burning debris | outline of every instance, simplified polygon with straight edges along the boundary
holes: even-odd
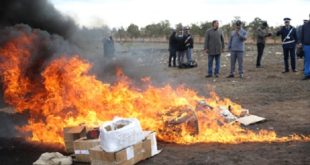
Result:
[[[288,137],[278,137],[274,131],[264,130],[254,131],[246,129],[237,124],[230,124],[231,120],[235,120],[234,115],[237,119],[248,112],[229,99],[221,99],[213,91],[209,98],[201,97],[193,90],[181,86],[174,88],[169,85],[161,87],[156,87],[149,84],[145,89],[141,89],[131,84],[129,78],[119,73],[119,81],[113,84],[104,83],[96,79],[95,75],[90,74],[91,65],[77,55],[61,56],[58,50],[64,50],[66,55],[71,52],[66,49],[53,50],[54,46],[59,46],[56,37],[36,29],[26,28],[23,24],[2,31],[8,38],[1,41],[0,60],[5,62],[0,62],[0,75],[3,82],[5,99],[7,103],[14,107],[17,112],[29,112],[29,117],[27,125],[17,128],[22,132],[32,133],[28,140],[50,143],[65,143],[63,131],[64,127],[74,126],[84,123],[95,125],[104,121],[112,120],[116,116],[135,118],[139,119],[144,130],[152,130],[158,132],[157,137],[163,141],[181,144],[187,144],[203,142],[236,143],[253,142],[288,141],[296,140],[301,141],[309,141],[310,137],[293,135]],[[39,55],[45,57],[47,52],[47,57],[34,64],[32,60]]]

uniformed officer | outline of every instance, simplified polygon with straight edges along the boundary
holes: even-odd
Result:
[[[284,18],[284,20],[285,26],[280,27],[282,28],[276,33],[278,37],[279,36],[281,35],[282,40],[282,44],[284,56],[284,59],[285,69],[283,73],[288,73],[289,71],[289,56],[291,60],[291,68],[293,72],[297,72],[296,67],[296,57],[295,52],[296,44],[298,39],[297,36],[296,29],[292,26],[290,24],[291,19],[289,18]]]

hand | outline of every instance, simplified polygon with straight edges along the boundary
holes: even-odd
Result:
[[[296,47],[301,48],[302,46],[302,44],[300,43],[296,45],[298,46]]]
[[[208,53],[208,49],[206,49],[204,50],[207,55]]]

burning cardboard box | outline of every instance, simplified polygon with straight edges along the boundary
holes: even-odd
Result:
[[[94,147],[100,144],[100,140],[98,139],[88,139],[84,137],[85,138],[81,138],[75,141],[74,142],[74,147],[75,161],[80,162],[90,162],[89,149]]]
[[[75,127],[65,127],[64,130],[64,140],[66,151],[69,153],[73,153],[74,151],[73,145],[74,141],[83,137],[85,137],[86,133],[86,129],[85,126],[77,126]]]
[[[162,152],[157,149],[156,132],[145,131],[143,133],[145,137],[143,140],[135,144],[115,152],[107,152],[102,149],[99,145],[89,150],[90,152],[91,165],[105,165],[109,164],[122,165],[133,165],[141,161],[151,157],[160,153],[160,152]]]

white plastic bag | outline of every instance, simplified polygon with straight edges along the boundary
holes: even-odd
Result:
[[[133,118],[126,118],[128,119],[120,118],[114,118],[113,121],[103,123],[100,127],[100,144],[102,149],[107,152],[113,152],[118,151],[127,147],[135,144],[143,140],[145,138],[144,137],[140,123],[137,119]]]

